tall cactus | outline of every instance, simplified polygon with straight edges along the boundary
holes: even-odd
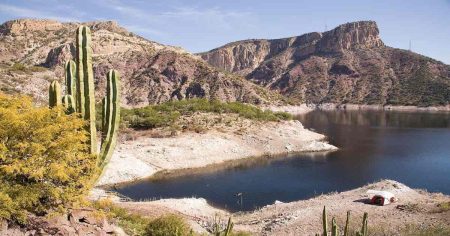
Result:
[[[92,62],[92,58],[91,35],[89,27],[84,26],[80,26],[77,31],[76,45],[77,61],[77,88],[76,102],[77,110],[88,123],[86,128],[90,136],[89,138],[90,148],[90,153],[97,154],[97,139],[95,119],[95,105],[94,80]]]
[[[118,72],[114,70],[110,70],[107,75],[107,84],[106,97],[104,100],[103,112],[105,115],[102,121],[104,123],[103,130],[106,131],[106,135],[103,135],[102,144],[99,163],[102,168],[109,160],[114,150],[116,144],[117,134],[119,128],[120,116],[120,81]]]
[[[89,143],[90,153],[97,154],[97,141],[94,82],[92,63],[91,32],[89,28],[85,26],[81,26],[77,29],[76,46],[76,62],[71,60],[65,63],[65,69],[66,88],[67,94],[61,100],[61,88],[58,82],[54,81],[50,84],[49,91],[49,106],[53,107],[61,105],[61,101],[69,114],[77,111],[83,119],[87,121],[86,129],[89,134]],[[115,148],[120,119],[120,85],[119,74],[114,70],[110,70],[107,75],[107,95],[102,101],[103,106],[102,115],[102,145],[98,165],[103,169],[109,160]]]
[[[75,104],[75,100],[72,95],[64,95],[62,99],[62,104],[64,107],[66,111],[66,114],[70,114],[74,113],[76,108]]]
[[[56,107],[61,105],[61,87],[58,81],[54,80],[55,81],[52,81],[49,87],[49,107],[51,108]]]

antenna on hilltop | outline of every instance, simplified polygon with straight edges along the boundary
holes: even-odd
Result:
[[[409,40],[409,51],[411,51],[411,40]]]

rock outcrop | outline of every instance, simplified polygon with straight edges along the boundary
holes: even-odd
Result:
[[[376,23],[372,21],[363,21],[344,24],[332,30],[322,33],[314,32],[295,37],[271,40],[248,40],[235,42],[198,55],[210,64],[221,69],[239,74],[256,83],[279,92],[288,97],[294,102],[323,103],[335,103],[413,105],[425,106],[438,105],[447,105],[450,99],[450,66],[424,56],[408,51],[385,46],[379,35],[379,30]]]
[[[225,101],[239,101],[257,104],[268,103],[279,98],[278,95],[247,81],[243,77],[223,72],[211,66],[198,57],[191,54],[180,48],[164,45],[147,40],[130,32],[111,21],[104,22],[92,22],[84,23],[92,29],[93,35],[93,57],[96,89],[98,98],[104,95],[105,77],[108,70],[113,68],[119,71],[121,75],[123,96],[122,105],[128,107],[137,107],[166,101],[197,97],[202,97],[218,99]],[[74,58],[75,52],[75,31],[80,23],[62,23],[50,20],[34,20],[25,19],[6,22],[0,26],[0,87],[3,92],[30,94],[42,103],[46,103],[48,80],[58,79],[63,83],[64,73],[63,66],[65,61]],[[14,68],[13,64],[19,65]]]

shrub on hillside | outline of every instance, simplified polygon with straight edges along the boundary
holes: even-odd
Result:
[[[224,113],[233,113],[248,119],[263,121],[271,121],[288,120],[292,119],[292,115],[284,112],[274,112],[267,110],[263,110],[257,107],[248,104],[237,102],[221,102],[217,100],[197,99],[186,99],[188,100],[171,101],[157,105],[154,105],[141,108],[129,109],[123,109],[122,116],[122,120],[129,126],[135,128],[153,128],[169,126],[173,124],[181,115],[190,115],[196,112],[207,112],[223,114]]]
[[[21,222],[25,220],[26,213],[33,213],[39,215],[44,215],[53,210],[62,209],[71,205],[79,200],[84,192],[90,187],[92,178],[96,171],[96,157],[88,154],[87,146],[83,143],[87,142],[87,135],[83,128],[85,122],[73,115],[65,115],[63,110],[34,107],[30,98],[22,96],[14,97],[0,94],[0,218]]]
[[[189,226],[181,217],[174,215],[168,215],[166,216],[160,217],[150,222],[147,226],[146,231],[146,235],[157,236],[181,236],[194,235],[192,230]]]

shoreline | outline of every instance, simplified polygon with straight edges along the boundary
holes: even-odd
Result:
[[[258,122],[250,121],[226,131],[210,130],[204,133],[187,132],[174,137],[159,138],[145,137],[139,137],[134,140],[120,142],[106,168],[106,171],[97,184],[98,187],[128,182],[151,177],[158,173],[165,171],[185,170],[195,168],[201,168],[234,160],[251,158],[267,155],[276,155],[300,152],[316,152],[337,150],[338,148],[325,142],[326,136],[314,132],[304,128],[302,124],[296,120],[291,121],[269,122]]]
[[[382,224],[384,231],[393,234],[397,234],[406,228],[408,224],[424,227],[430,227],[437,226],[450,227],[450,223],[447,219],[450,215],[450,211],[439,208],[439,204],[450,202],[450,196],[439,193],[430,193],[425,190],[413,189],[403,184],[393,180],[381,180],[376,182],[342,192],[333,192],[306,199],[289,202],[283,202],[275,201],[274,203],[253,211],[231,213],[225,210],[212,206],[203,198],[195,198],[163,199],[151,201],[133,202],[122,202],[117,199],[113,200],[117,206],[121,207],[131,212],[152,217],[158,217],[168,213],[177,214],[186,219],[196,232],[203,234],[216,216],[225,221],[232,216],[236,231],[247,231],[255,235],[313,235],[322,229],[321,219],[323,207],[327,206],[328,218],[335,216],[339,226],[344,226],[346,213],[349,209],[352,213],[350,225],[354,228],[359,228],[363,213],[369,212],[369,231],[375,230]],[[388,191],[394,194],[398,201],[385,206],[379,206],[367,204],[368,190],[379,190]]]
[[[347,104],[325,103],[320,104],[307,104],[293,105],[277,106],[273,106],[263,107],[263,109],[267,109],[271,110],[275,112],[285,112],[290,113],[293,115],[302,115],[314,110],[326,110],[324,111],[333,110],[346,110],[351,111],[358,110],[362,110],[369,111],[367,110],[380,111],[388,111],[411,112],[450,112],[450,105],[444,106],[435,106],[425,107],[413,106],[391,105],[377,105],[355,104]]]

